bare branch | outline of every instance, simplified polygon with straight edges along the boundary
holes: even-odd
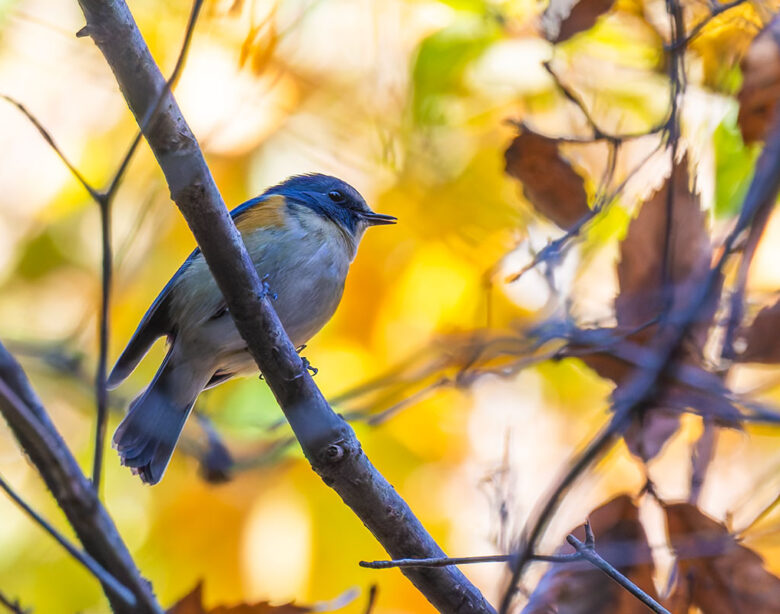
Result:
[[[622,587],[628,591],[650,609],[658,614],[671,614],[667,610],[597,553],[595,545],[595,538],[590,523],[585,523],[586,541],[583,543],[572,534],[567,536],[567,542],[575,549],[575,553],[554,555],[546,555],[534,554],[530,556],[531,560],[549,562],[559,564],[565,564],[585,560],[604,573]],[[360,562],[361,567],[376,569],[419,567],[438,567],[454,565],[502,562],[512,563],[517,555],[491,555],[453,558],[447,557],[423,559],[402,559],[386,561]]]
[[[108,409],[108,394],[106,386],[109,325],[109,306],[113,267],[111,236],[111,204],[132,158],[142,140],[143,130],[139,130],[119,165],[118,169],[105,190],[99,191],[92,186],[64,154],[41,122],[18,101],[6,95],[0,95],[20,110],[36,128],[74,176],[99,206],[101,229],[101,247],[102,251],[101,266],[102,286],[99,319],[99,342],[98,359],[95,377],[96,419],[92,481],[95,489],[99,491]],[[165,96],[181,74],[203,0],[194,0],[183,43],[171,76],[167,81],[155,104],[151,106],[141,125],[146,129],[152,120]],[[83,30],[77,35],[82,36],[86,35],[87,31]]]
[[[673,51],[683,49],[700,34],[704,27],[716,17],[725,12],[738,6],[745,4],[748,0],[733,0],[730,2],[723,3],[715,2],[711,4],[712,7],[710,15],[703,19],[691,28],[687,35],[674,41],[666,47],[666,51]]]
[[[330,407],[314,383],[289,339],[262,288],[261,282],[210,173],[196,139],[183,117],[173,95],[165,90],[165,81],[124,1],[78,0],[87,21],[86,30],[106,58],[134,115],[162,169],[174,200],[187,221],[226,301],[230,314],[287,418],[309,462],[326,483],[333,488],[361,519],[393,557],[443,556],[442,551],[391,486],[369,462],[351,428]],[[492,608],[476,588],[455,568],[444,568],[439,570],[405,570],[407,576],[438,610],[450,612],[491,612]],[[163,92],[160,113],[145,127],[144,119]]]
[[[182,72],[197,21],[203,4],[203,0],[194,0],[186,28],[184,39],[173,70],[155,104],[151,106],[147,115],[141,122],[141,127],[129,147],[108,187],[102,194],[106,200],[110,200],[118,188],[138,146],[143,138],[144,130],[147,129],[159,109],[161,103],[165,96],[173,87],[178,80]]]
[[[566,539],[568,543],[573,547],[580,556],[589,562],[633,595],[651,610],[659,614],[672,614],[662,606],[598,554],[595,548],[595,539],[590,524],[585,523],[586,539],[584,543],[571,533]]]
[[[453,565],[475,564],[501,562],[511,562],[516,555],[510,554],[502,555],[488,555],[464,557],[445,557],[421,559],[398,559],[394,560],[362,561],[358,564],[362,567],[373,569],[380,569],[414,567],[441,567]],[[534,554],[531,559],[535,561],[557,563],[567,563],[581,558],[578,553],[559,555],[546,555]]]
[[[600,215],[610,204],[616,200],[632,177],[661,149],[660,141],[627,175],[623,180],[614,190],[607,192],[606,185],[600,192],[592,208],[562,236],[549,243],[535,255],[531,262],[526,265],[519,271],[507,277],[506,283],[515,282],[527,272],[535,268],[542,263],[556,262],[562,256],[575,239],[580,236],[584,228]],[[612,143],[606,177],[611,177],[616,161],[616,151],[617,145]]]
[[[404,568],[411,567],[444,567],[454,565],[473,564],[495,562],[507,562],[511,561],[513,555],[485,555],[481,556],[461,557],[436,557],[432,558],[383,560],[369,561],[360,561],[360,567],[374,569]]]
[[[364,610],[364,614],[372,614],[376,602],[378,591],[378,584],[372,584],[370,588],[367,601],[366,606]]]
[[[138,604],[131,609],[104,584],[104,588],[115,612],[122,614],[163,614],[153,595],[148,584],[140,575],[112,520],[98,498],[91,484],[82,473],[75,459],[60,436],[30,385],[22,369],[0,343],[0,411],[24,450],[37,469],[68,519],[87,553],[93,558],[112,576],[133,594]]]
[[[595,121],[592,115],[581,98],[574,92],[572,88],[565,84],[554,70],[550,61],[543,61],[542,65],[566,99],[573,103],[581,112],[593,133],[592,141],[606,141],[612,145],[618,145],[625,141],[636,139],[651,135],[665,130],[668,122],[667,120],[644,131],[634,133],[616,134],[610,134],[601,129]],[[577,142],[590,142],[575,138],[573,139],[561,139],[562,141]]]
[[[0,591],[0,605],[4,606],[7,610],[13,614],[30,614],[31,610],[23,608],[20,603],[18,599],[14,600],[7,597]]]
[[[95,489],[99,491],[108,414],[108,393],[106,385],[109,329],[109,306],[113,267],[113,261],[111,239],[111,204],[130,162],[142,139],[143,129],[147,128],[155,116],[165,95],[169,92],[181,73],[197,20],[204,0],[195,0],[192,7],[182,46],[171,76],[154,104],[150,106],[138,132],[127,151],[106,190],[93,197],[99,206],[101,225],[102,253],[102,286],[99,325],[99,352],[95,380],[97,414],[96,421],[92,481]]]
[[[36,523],[40,526],[52,537],[75,559],[80,563],[106,587],[129,607],[133,608],[136,604],[136,597],[113,576],[109,573],[93,558],[88,554],[81,551],[68,540],[24,501],[11,487],[5,480],[0,477],[0,489],[4,490],[13,501]],[[4,382],[0,381],[0,394],[14,402],[20,402]]]
[[[111,237],[111,209],[109,201],[101,198],[98,202],[100,215],[102,256],[101,261],[101,298],[99,314],[99,341],[98,360],[95,377],[96,414],[94,451],[92,481],[94,489],[99,493],[109,400],[106,386],[109,330],[109,306],[112,282],[113,264]]]
[[[23,113],[39,132],[44,139],[65,165],[74,177],[88,193],[96,202],[99,198],[99,194],[83,176],[80,172],[70,161],[65,155],[56,143],[51,135],[42,124],[22,103],[11,97],[0,93],[0,97],[4,99],[16,107],[22,113]]]

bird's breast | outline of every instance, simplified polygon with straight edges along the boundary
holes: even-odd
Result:
[[[285,224],[243,230],[242,235],[245,244],[260,277],[265,279],[272,294],[276,296],[273,305],[294,345],[302,345],[332,317],[341,298],[351,258],[350,245],[345,242],[341,232],[331,221],[312,214],[302,219],[298,216],[288,218]],[[183,272],[174,289],[172,307],[179,331],[192,331],[191,335],[212,346],[227,350],[244,346],[228,315],[215,318],[225,303],[202,256],[198,255]]]
[[[269,289],[276,296],[273,305],[292,341],[297,345],[303,344],[331,318],[341,298],[349,265],[349,256],[342,243],[328,233],[310,229],[306,231],[290,232],[285,233],[277,231],[275,239],[267,243],[265,233],[254,233],[244,239],[259,275],[267,278]]]

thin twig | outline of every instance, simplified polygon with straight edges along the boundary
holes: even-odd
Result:
[[[51,135],[37,118],[21,103],[6,95],[0,95],[20,110],[36,128],[74,176],[98,205],[100,215],[102,256],[101,261],[101,298],[99,318],[99,341],[98,358],[95,377],[96,415],[95,437],[92,480],[95,489],[99,490],[102,470],[103,454],[107,422],[108,406],[108,392],[106,387],[108,348],[110,296],[112,281],[113,264],[111,234],[111,204],[127,169],[142,139],[144,132],[155,117],[162,101],[180,76],[192,38],[203,0],[195,0],[189,18],[183,43],[173,71],[159,95],[155,104],[150,107],[138,131],[107,188],[102,191],[96,190],[62,152]]]
[[[731,9],[746,3],[748,0],[733,0],[724,4],[714,3],[708,16],[691,28],[685,37],[675,40],[664,48],[668,51],[674,51],[686,48],[688,44],[698,36],[706,25],[711,22],[714,18]]]
[[[101,198],[98,202],[100,215],[102,256],[101,261],[101,299],[99,315],[99,342],[98,359],[95,378],[96,413],[94,455],[93,460],[92,483],[95,490],[99,493],[109,403],[106,383],[107,375],[108,342],[109,332],[109,313],[113,266],[112,257],[111,230],[111,206],[109,200]]]
[[[604,573],[618,584],[629,592],[650,609],[658,614],[671,614],[666,609],[597,553],[595,545],[595,538],[590,523],[585,524],[586,539],[584,543],[571,534],[566,538],[568,543],[575,549],[575,553],[554,555],[532,554],[530,560],[541,561],[559,564],[565,564],[585,560]],[[361,561],[360,566],[366,568],[379,569],[415,567],[439,567],[455,565],[503,562],[514,562],[515,554],[463,557],[443,557],[420,559],[403,559],[374,561],[370,562]]]
[[[25,502],[1,476],[0,478],[0,488],[37,524],[41,527],[52,537],[75,559],[80,563],[105,586],[130,607],[135,607],[137,601],[134,595],[112,575],[105,570],[93,557],[77,548]],[[5,383],[0,380],[0,387],[4,387],[2,394],[7,395],[10,391],[4,388]]]
[[[376,601],[378,593],[378,584],[372,584],[369,589],[368,597],[366,605],[364,610],[364,614],[372,614]]]
[[[572,534],[567,536],[567,542],[585,559],[634,596],[656,614],[672,614],[661,605],[604,559],[596,552],[594,535],[590,523],[585,523],[586,539],[584,543]]]
[[[108,201],[113,197],[135,152],[143,137],[144,132],[155,118],[162,102],[166,95],[171,91],[181,75],[201,9],[203,4],[203,0],[194,0],[186,28],[183,42],[171,75],[167,80],[154,105],[150,107],[135,137],[122,160],[118,169],[108,187],[102,194]]]
[[[531,261],[519,271],[507,277],[504,283],[512,283],[518,281],[524,274],[538,266],[543,262],[558,259],[575,239],[580,237],[582,230],[602,213],[607,210],[609,205],[616,200],[627,184],[635,175],[661,148],[661,143],[659,142],[627,175],[614,190],[609,193],[604,192],[591,209],[569,228],[564,235],[552,241],[538,252]],[[608,166],[614,163],[610,161]]]
[[[0,97],[4,99],[16,107],[30,121],[76,179],[88,193],[96,202],[99,198],[99,192],[94,188],[91,185],[65,155],[56,143],[51,135],[42,124],[22,103],[11,97],[0,93]]]
[[[550,60],[542,62],[542,65],[566,99],[573,103],[582,113],[585,119],[593,132],[593,137],[590,139],[580,139],[576,138],[572,139],[565,138],[560,140],[569,142],[582,143],[597,141],[606,141],[614,145],[618,145],[625,141],[641,138],[658,133],[666,129],[668,119],[645,130],[640,132],[620,134],[611,134],[601,129],[595,121],[582,99],[574,92],[572,88],[565,84],[553,68]]]
[[[92,481],[95,489],[99,490],[102,468],[108,412],[108,392],[106,387],[109,331],[109,306],[113,267],[111,232],[111,208],[112,202],[131,160],[141,141],[144,132],[149,126],[159,110],[161,103],[181,74],[203,1],[195,0],[192,7],[183,42],[173,71],[157,98],[156,103],[150,107],[138,131],[107,188],[94,197],[99,206],[101,225],[102,251],[102,284],[99,332],[99,352],[95,380],[97,414],[96,421]]]
[[[0,591],[0,605],[4,606],[7,610],[13,614],[30,614],[32,610],[23,608],[20,603],[19,599],[10,599]]]
[[[515,556],[514,554],[505,554],[501,555],[490,555],[459,557],[441,557],[418,559],[400,559],[392,560],[360,561],[359,565],[364,568],[379,569],[414,567],[441,567],[455,565],[507,562],[511,562]],[[552,555],[533,554],[533,561],[557,563],[567,563],[582,558],[576,554]]]
[[[50,419],[48,414],[30,385],[22,369],[0,343],[0,411],[26,454],[33,463],[65,514],[87,553],[124,586],[131,591],[136,600],[136,605],[131,607],[104,583],[104,589],[113,609],[118,614],[162,614],[162,609],[156,602],[149,585],[141,576],[109,515]]]

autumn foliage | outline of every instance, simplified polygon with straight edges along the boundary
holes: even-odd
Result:
[[[232,207],[292,173],[319,170],[341,176],[363,192],[372,208],[400,218],[391,231],[366,237],[352,266],[342,302],[334,318],[303,352],[319,370],[314,383],[358,435],[363,449],[448,556],[494,558],[461,570],[500,614],[638,614],[649,611],[631,588],[673,614],[765,614],[780,611],[779,530],[780,215],[775,207],[780,180],[780,22],[777,1],[553,0],[543,4],[498,0],[378,0],[370,2],[237,1],[205,3],[175,92],[227,205]],[[0,4],[0,94],[19,80],[0,126],[11,141],[0,181],[0,338],[25,369],[62,446],[20,447],[10,431],[0,433],[0,474],[67,537],[72,533],[27,460],[69,455],[76,471],[92,459],[95,380],[101,346],[113,357],[158,291],[194,246],[190,230],[174,210],[152,153],[139,147],[111,207],[109,233],[100,230],[94,203],[51,150],[56,142],[89,180],[104,177],[122,161],[116,143],[132,142],[137,129],[108,70],[79,31],[83,18],[37,16]],[[432,611],[426,598],[399,572],[361,568],[358,563],[388,556],[361,522],[311,469],[266,384],[255,377],[216,387],[200,399],[162,485],[145,490],[107,448],[101,489],[67,474],[60,481],[88,493],[75,534],[89,544],[90,510],[101,509],[100,527],[114,526],[141,585],[167,614],[291,614],[338,609],[352,614]],[[0,515],[0,603],[57,613],[109,611],[106,588],[8,503]],[[175,64],[189,2],[143,3],[131,7],[163,72]],[[150,361],[107,401],[111,428],[150,375]],[[114,238],[111,293],[99,277],[101,240]],[[14,400],[7,362],[0,364],[0,411]],[[111,300],[108,331],[100,331],[95,305],[104,292]],[[56,70],[38,55],[65,38]],[[575,546],[589,540],[588,522],[601,568]],[[81,506],[50,477],[50,491]],[[39,111],[48,137],[29,125]],[[386,508],[402,522],[407,511]]]

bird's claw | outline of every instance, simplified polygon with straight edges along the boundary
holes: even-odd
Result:
[[[275,302],[278,298],[277,293],[271,291],[270,284],[269,286],[268,280],[270,276],[269,274],[266,274],[260,279],[262,288],[260,295],[260,298],[269,298]]]
[[[300,357],[304,368],[314,376],[318,373],[318,369],[311,365],[308,359],[304,357]]]

